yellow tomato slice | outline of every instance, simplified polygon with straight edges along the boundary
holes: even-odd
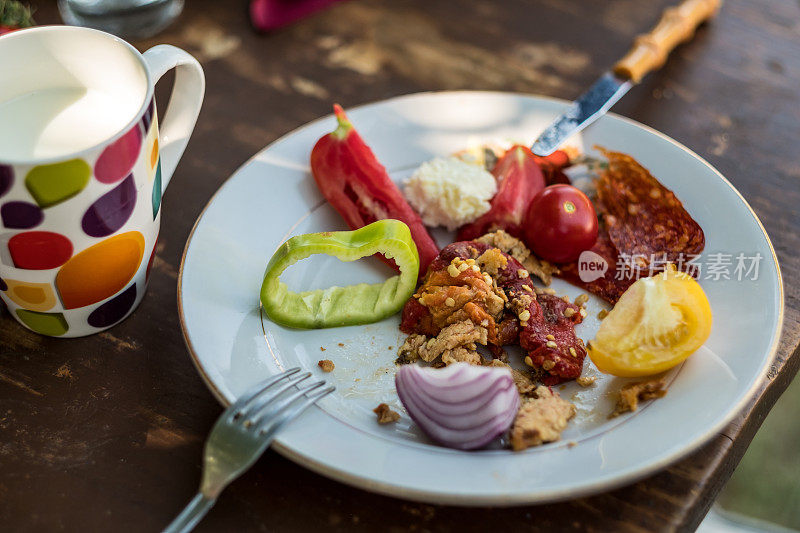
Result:
[[[683,361],[703,344],[711,334],[712,312],[707,298],[701,287],[691,276],[677,271],[670,265],[665,272],[652,277],[639,279],[627,290],[602,322],[595,339],[588,344],[588,354],[600,371],[620,377],[637,377],[655,374],[668,370]]]

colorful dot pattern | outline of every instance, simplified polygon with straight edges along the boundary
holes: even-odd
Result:
[[[58,233],[42,231],[31,231],[16,234],[8,242],[8,249],[15,267],[28,270],[46,270],[56,268],[67,262],[72,255],[73,249],[71,241],[66,237]]]
[[[35,227],[43,221],[44,217],[43,211],[36,205],[31,203],[20,201],[10,201],[0,206],[0,219],[5,227],[11,229],[30,229]]]
[[[144,239],[141,233],[133,231],[111,237],[77,254],[61,268],[56,276],[56,284],[65,309],[75,309],[97,303],[117,293],[129,283],[140,266],[144,252]]]
[[[48,311],[57,305],[57,297],[50,283],[34,283],[8,279],[6,283],[7,296],[16,304],[27,309],[35,311]]]
[[[160,207],[162,196],[162,184],[161,171],[160,158],[157,163],[157,167],[152,193],[152,202],[153,220],[155,220],[158,214]]]
[[[88,317],[88,323],[92,326],[98,328],[104,328],[109,327],[120,321],[130,312],[134,305],[137,293],[135,284],[134,284],[107,302],[96,308]]]
[[[53,164],[36,166],[28,172],[25,182],[27,188],[40,207],[45,208],[53,206],[65,201],[80,193],[89,182],[91,175],[91,168],[87,162],[78,158],[67,161]]]
[[[10,189],[13,182],[13,170],[10,166],[4,165],[0,165],[0,197],[4,196]]]
[[[82,220],[82,228],[85,233],[93,237],[104,237],[112,234],[121,229],[133,213],[137,197],[137,190],[133,175],[131,173],[125,180],[113,189],[96,200],[85,213]]]
[[[151,101],[139,122],[117,140],[107,146],[93,162],[79,158],[22,169],[0,164],[0,229],[11,230],[11,236],[0,240],[0,256],[10,259],[14,272],[3,272],[0,282],[0,294],[19,308],[10,307],[22,323],[33,331],[46,335],[59,336],[69,333],[71,320],[75,327],[107,328],[122,320],[132,311],[144,287],[141,281],[134,281],[143,261],[145,250],[145,236],[139,231],[125,230],[140,202],[148,202],[140,208],[151,212],[154,222],[160,210],[162,183],[157,120],[154,101]],[[51,210],[61,210],[63,204],[68,211],[81,204],[83,213],[76,217],[83,235],[77,251],[70,238],[76,230],[48,223]],[[149,255],[143,282],[148,281],[155,253],[155,243]],[[151,184],[152,192],[148,195],[142,190]],[[74,309],[87,309],[77,314],[70,314]],[[42,273],[27,277],[25,271]],[[90,205],[83,203],[93,195]],[[87,247],[85,242],[98,241]],[[11,197],[5,198],[13,190]]]
[[[131,171],[140,154],[142,142],[142,130],[138,123],[118,140],[108,146],[100,156],[95,164],[94,171],[95,178],[100,182],[108,184],[115,183],[126,177]]]
[[[32,311],[24,309],[17,309],[16,313],[22,323],[34,331],[41,334],[53,336],[60,336],[66,334],[69,328],[63,313],[45,313]]]

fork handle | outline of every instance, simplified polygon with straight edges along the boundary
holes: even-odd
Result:
[[[189,503],[179,515],[163,530],[163,533],[183,533],[191,531],[196,525],[207,513],[215,503],[217,499],[208,498],[202,493],[198,493]]]

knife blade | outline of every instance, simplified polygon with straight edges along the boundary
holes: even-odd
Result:
[[[557,149],[568,137],[586,127],[608,111],[632,86],[640,81],[648,72],[660,68],[665,62],[670,52],[679,44],[690,39],[699,25],[715,15],[721,6],[722,0],[684,0],[680,5],[665,9],[659,22],[649,33],[638,36],[629,52],[615,64],[612,70],[605,73],[538,137],[532,147],[532,152],[538,156],[547,156]]]
[[[554,121],[538,138],[532,146],[532,152],[538,156],[546,156],[555,151],[562,142],[571,135],[583,129],[609,110],[633,85],[631,81],[620,77],[611,72],[606,72],[584,93],[572,104],[568,110]]]

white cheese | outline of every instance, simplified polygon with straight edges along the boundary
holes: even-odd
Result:
[[[490,209],[489,202],[496,192],[497,188],[494,176],[479,165],[467,163],[455,157],[437,158],[424,163],[414,172],[405,185],[404,192],[407,199],[420,215],[424,223],[429,226],[443,226],[450,230],[454,230],[460,226],[474,221]]]

